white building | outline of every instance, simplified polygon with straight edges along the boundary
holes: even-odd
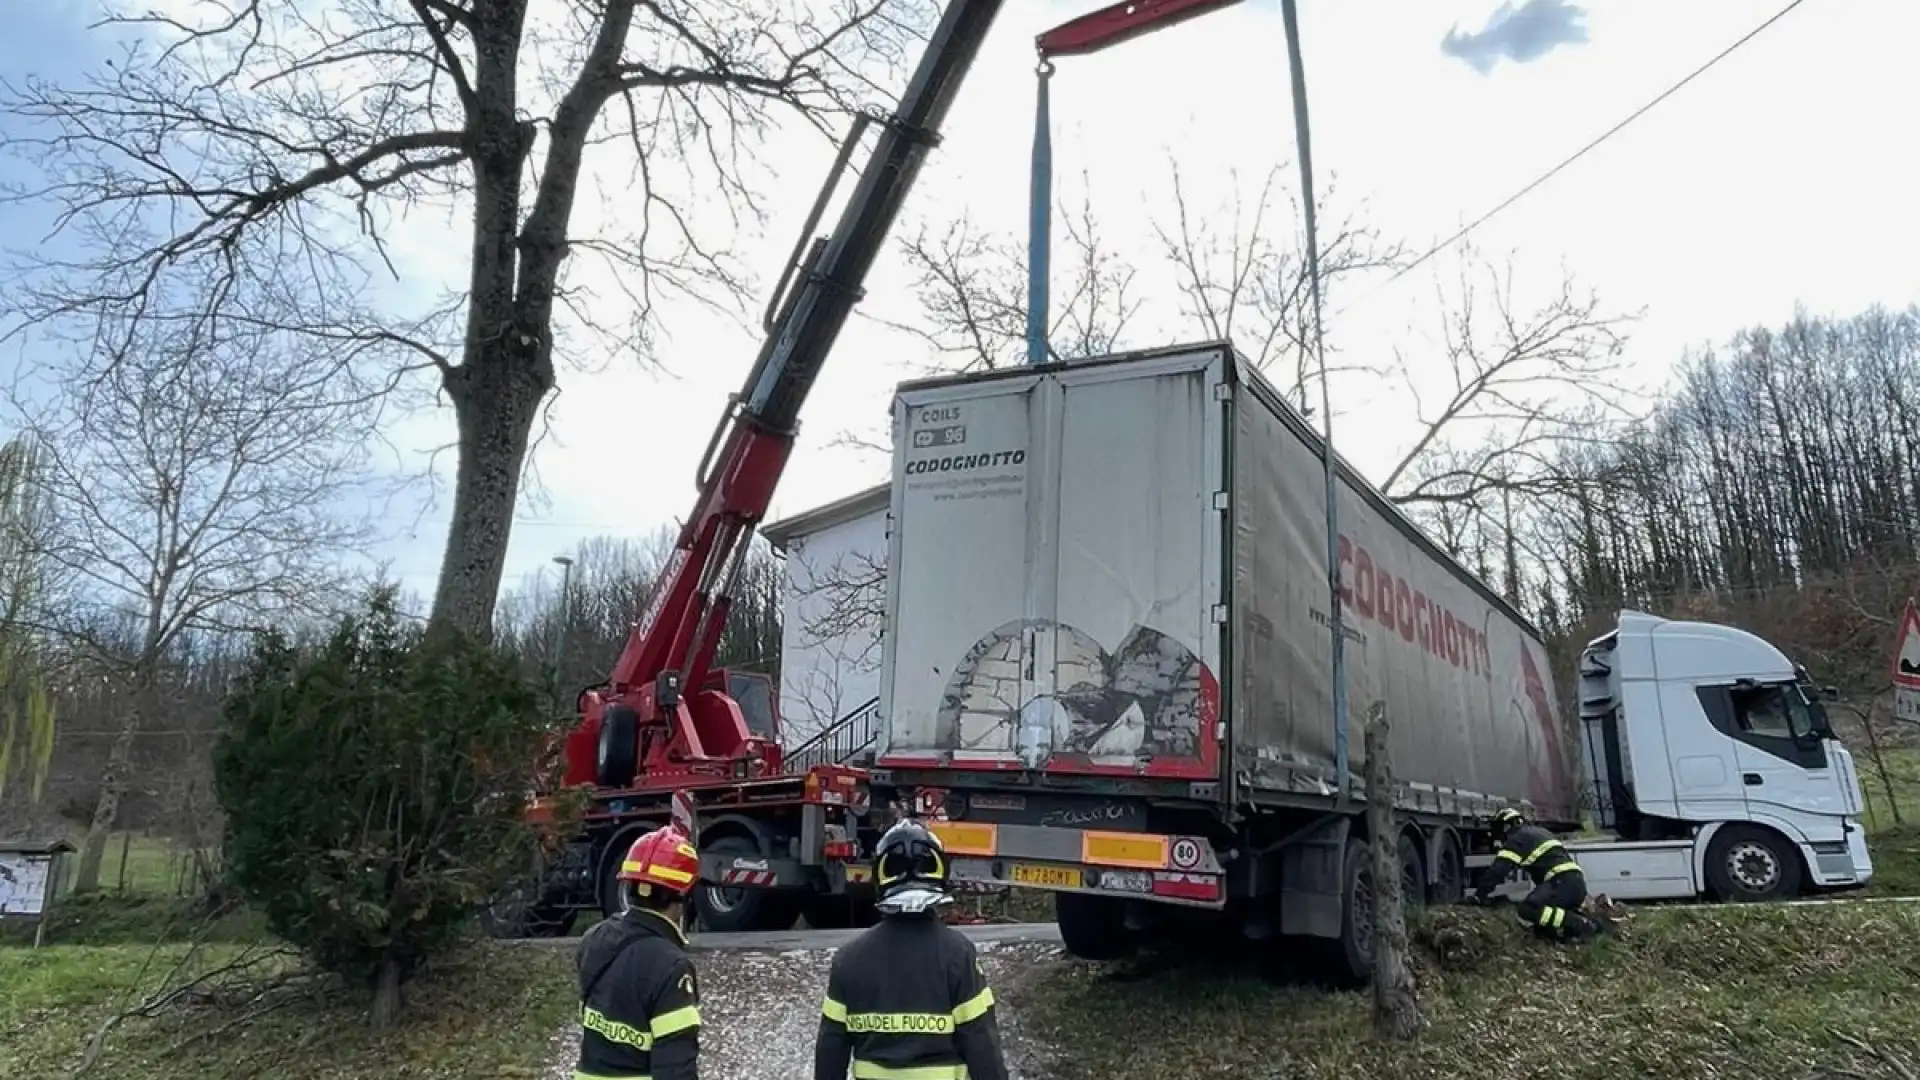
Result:
[[[884,577],[887,554],[889,486],[882,484],[826,505],[764,526],[761,533],[783,560],[782,580],[781,709],[785,747],[795,748],[837,721],[876,705],[880,690],[881,632],[884,619]]]

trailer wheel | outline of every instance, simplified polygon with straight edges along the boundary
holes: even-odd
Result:
[[[701,929],[715,932],[732,932],[752,930],[782,930],[791,928],[799,914],[795,897],[777,890],[719,886],[703,882],[696,888],[694,901]],[[762,853],[749,837],[730,833],[702,846],[705,853],[757,859]]]
[[[1439,839],[1436,873],[1430,903],[1445,905],[1458,903],[1465,894],[1466,882],[1466,872],[1459,844],[1450,833],[1443,832]]]
[[[1354,982],[1367,982],[1372,974],[1374,893],[1370,851],[1367,843],[1360,839],[1349,839],[1344,852],[1341,934],[1336,943],[1339,962],[1344,974]]]
[[[621,704],[611,704],[604,709],[596,750],[596,778],[600,786],[622,790],[632,784],[638,765],[638,714],[632,707]]]
[[[1801,862],[1798,851],[1785,838],[1770,830],[1747,825],[1730,825],[1716,833],[1707,853],[1705,870],[1708,884],[1715,898],[1723,902],[1767,902],[1798,894],[1801,886]]]
[[[1056,919],[1064,946],[1069,954],[1082,960],[1105,961],[1120,959],[1132,953],[1134,944],[1126,929],[1123,902],[1115,899],[1057,890],[1054,894]]]
[[[1402,832],[1398,840],[1398,851],[1401,867],[1401,884],[1403,903],[1406,909],[1422,907],[1427,903],[1425,865],[1414,839],[1410,834]]]

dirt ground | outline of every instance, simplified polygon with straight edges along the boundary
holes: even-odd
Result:
[[[832,950],[793,950],[776,952],[707,952],[695,954],[701,984],[702,1042],[700,1073],[702,1080],[804,1080],[811,1077],[814,1043]],[[1064,953],[1057,945],[983,942],[977,945],[989,979],[997,992]],[[996,1011],[1012,1080],[1035,1080],[1052,1074],[1049,1049],[1004,1005]],[[545,1080],[570,1080],[576,1060],[578,1029],[570,1026],[557,1034]]]

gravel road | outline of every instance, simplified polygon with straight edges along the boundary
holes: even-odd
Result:
[[[811,1076],[813,1046],[832,948],[788,948],[771,951],[703,951],[696,959],[701,985],[703,1030],[700,1074],[703,1080],[804,1080]],[[990,983],[1000,990],[1036,966],[1063,956],[1059,946],[1046,942],[992,940],[990,936],[978,946]],[[1019,1018],[1004,1006],[996,1010],[1012,1080],[1029,1080],[1050,1074],[1048,1049],[1021,1026]],[[577,1049],[578,1030],[570,1027],[556,1035],[546,1080],[571,1080]]]

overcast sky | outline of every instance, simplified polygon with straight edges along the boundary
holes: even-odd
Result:
[[[1875,302],[1903,305],[1920,296],[1910,250],[1920,231],[1905,133],[1920,84],[1911,44],[1920,40],[1920,5],[1908,0],[1811,0],[1636,124],[1474,234],[1487,252],[1514,251],[1522,294],[1557,286],[1563,265],[1618,310],[1646,309],[1629,346],[1645,380],[1654,383],[1683,347],[1721,339],[1745,325],[1784,321],[1799,302],[1815,313],[1847,314]],[[1511,6],[1477,0],[1301,0],[1319,182],[1336,179],[1340,206],[1419,251],[1474,218],[1777,11],[1784,0],[1677,3],[1545,0]],[[1062,61],[1054,85],[1056,175],[1064,198],[1077,198],[1083,171],[1104,230],[1142,266],[1144,295],[1171,342],[1190,338],[1152,252],[1151,220],[1168,209],[1166,155],[1177,156],[1200,211],[1226,205],[1236,171],[1245,191],[1294,153],[1284,43],[1276,0],[1255,0],[1100,56]],[[590,534],[645,534],[691,505],[693,469],[715,418],[755,355],[757,338],[722,319],[692,309],[672,312],[667,371],[642,371],[627,357],[588,357],[596,373],[567,373],[512,540],[508,587]],[[1098,5],[1096,0],[1008,4],[905,213],[901,231],[961,214],[1012,237],[1024,232],[1035,32]],[[855,316],[807,405],[801,444],[775,502],[776,518],[849,493],[884,477],[884,458],[824,445],[844,430],[882,431],[889,387],[927,358],[917,340]],[[1366,285],[1334,299],[1330,332],[1348,353],[1366,358],[1397,347],[1417,366],[1433,332],[1433,276],[1419,271],[1373,293]],[[733,237],[738,252],[770,284],[831,154],[818,139],[795,135],[769,148],[773,219],[765,230]],[[0,41],[0,69],[70,75],[92,53],[68,4],[5,0],[12,25]],[[395,521],[395,539],[377,554],[410,587],[430,595],[447,517],[446,487],[418,523]],[[1399,449],[1375,433],[1410,427],[1404,390],[1351,386],[1335,408],[1368,419],[1368,439],[1341,443],[1345,454],[1377,473]],[[397,237],[409,276],[458,282],[465,243],[448,244],[449,215],[419,215]],[[902,259],[890,246],[862,310],[875,317],[911,319]],[[397,436],[420,453],[449,439],[451,416],[421,416]],[[620,189],[630,163],[605,155],[592,163],[607,188]],[[20,213],[0,211],[0,228],[18,229]]]

